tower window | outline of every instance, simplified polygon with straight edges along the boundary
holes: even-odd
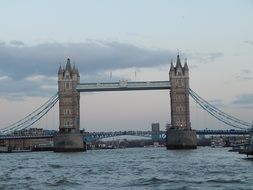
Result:
[[[64,126],[69,127],[69,126],[73,126],[73,122],[72,119],[64,119],[64,124],[63,122]]]
[[[183,79],[177,79],[176,83],[178,87],[183,87],[184,85],[183,81],[181,80]]]
[[[66,89],[70,89],[70,84],[71,83],[67,82],[66,81],[65,86]]]
[[[72,113],[71,109],[64,109],[64,113],[63,111],[64,115],[71,115]]]

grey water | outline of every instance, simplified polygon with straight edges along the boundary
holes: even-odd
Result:
[[[51,189],[60,190],[64,189],[68,190],[75,189],[98,190],[120,189],[127,190],[133,189],[144,190],[155,189],[159,190],[172,189],[180,189],[184,190],[193,189],[229,189],[233,190],[246,189],[253,189],[253,159],[247,159],[245,155],[239,155],[238,153],[230,152],[225,148],[214,148],[205,147],[194,150],[167,150],[164,148],[137,148],[102,150],[95,150],[78,153],[64,153],[42,152],[0,154],[0,189],[31,189]]]

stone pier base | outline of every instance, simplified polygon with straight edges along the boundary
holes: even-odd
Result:
[[[54,138],[54,152],[77,152],[86,151],[86,149],[84,146],[83,138],[83,134],[79,133],[58,133]]]
[[[196,131],[194,130],[182,130],[168,129],[166,133],[166,145],[167,149],[196,149],[197,147],[197,140]]]

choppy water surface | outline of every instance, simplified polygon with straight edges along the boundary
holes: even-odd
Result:
[[[199,148],[196,150],[186,150],[168,151],[164,148],[134,148],[132,149],[96,150],[79,153],[62,153],[44,152],[22,153],[0,154],[0,189],[85,189],[89,190],[110,189],[136,189],[140,190],[153,189],[236,189],[253,189],[253,159],[246,159],[246,156],[230,152],[223,148]]]

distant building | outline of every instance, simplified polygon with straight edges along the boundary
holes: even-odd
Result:
[[[152,132],[160,132],[160,124],[158,123],[152,123],[151,128],[152,126]]]
[[[24,150],[31,149],[35,146],[42,145],[53,146],[53,137],[51,138],[32,139],[20,139],[2,140],[0,142],[0,146],[6,146],[11,147],[12,150]],[[30,129],[25,129],[18,131],[16,131],[12,134],[9,136],[36,136],[51,135],[55,135],[57,131],[53,130],[43,130],[43,128],[28,128]]]
[[[173,127],[172,126],[170,123],[167,123],[166,126],[166,130],[168,130]]]
[[[42,135],[43,133],[43,129],[41,128],[28,128],[30,129],[25,129],[18,131],[16,131],[12,134],[15,136],[30,136],[39,135],[37,134]]]
[[[152,140],[158,142],[160,139],[160,124],[158,123],[152,123],[151,127],[152,129]]]
[[[46,139],[17,139],[7,140],[3,140],[0,143],[1,146],[6,146],[11,147],[12,150],[29,150],[33,148],[35,146],[39,146],[44,145],[49,146],[53,146],[53,138],[48,138]]]

